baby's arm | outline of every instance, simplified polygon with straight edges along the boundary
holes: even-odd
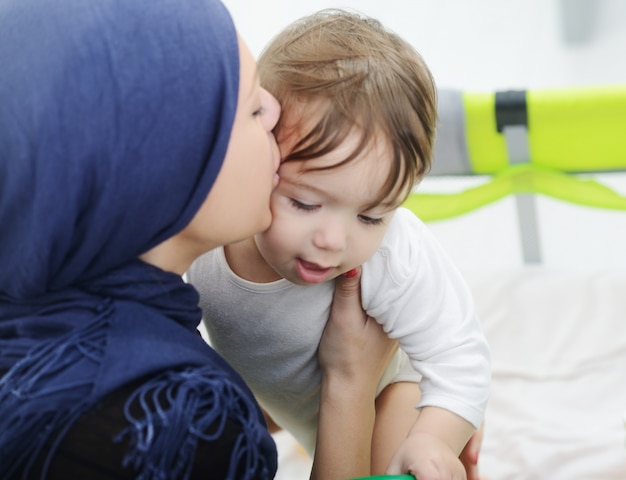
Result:
[[[387,473],[391,474],[410,473],[418,478],[433,479],[466,479],[465,469],[459,458],[460,453],[474,431],[474,427],[468,422],[459,416],[447,410],[437,407],[424,406],[421,411],[417,420],[411,429],[406,439],[401,445],[392,460]]]
[[[386,472],[393,457],[407,437],[410,430],[416,421],[420,410],[415,408],[416,400],[421,397],[421,391],[418,383],[411,381],[400,381],[386,386],[376,399],[376,418],[372,443],[372,475],[381,475]],[[480,480],[478,465],[478,455],[481,447],[483,431],[482,427],[472,436],[461,452],[460,459],[464,466],[467,476],[467,480]]]
[[[481,422],[488,396],[490,376],[489,348],[476,316],[471,293],[459,272],[422,222],[409,212],[399,209],[378,253],[365,264],[362,282],[363,304],[369,314],[382,323],[391,337],[398,338],[401,346],[408,355],[414,368],[424,376],[421,382],[422,397],[418,404],[422,408],[419,417],[393,457],[389,469],[395,473],[421,472],[424,478],[443,478],[428,470],[444,469],[450,479],[452,471],[461,478],[465,478],[462,464],[458,457],[474,430]]]

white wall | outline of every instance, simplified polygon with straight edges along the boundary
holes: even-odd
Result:
[[[428,62],[440,87],[474,90],[557,87],[572,85],[593,85],[626,82],[626,1],[622,0],[223,0],[231,12],[240,31],[255,55],[283,27],[300,16],[328,7],[338,7],[356,10],[377,18],[412,43]],[[577,25],[579,41],[565,41],[569,36],[563,25],[566,18],[573,19],[568,24]],[[583,21],[575,19],[578,11]]]
[[[428,62],[439,87],[476,91],[523,88],[532,89],[595,85],[626,84],[626,1],[622,0],[224,0],[254,55],[258,55],[270,38],[288,23],[303,15],[328,7],[348,8],[373,16],[411,42]],[[626,212],[605,212],[571,206],[548,198],[538,198],[538,215],[545,263],[550,266],[601,267],[626,267]],[[465,270],[519,266],[522,261],[514,200],[509,198],[458,219],[432,223],[431,227],[458,265]],[[621,175],[612,185],[626,195],[626,175]],[[440,189],[436,180],[427,178],[420,189]],[[461,179],[450,181],[465,189],[466,183]]]

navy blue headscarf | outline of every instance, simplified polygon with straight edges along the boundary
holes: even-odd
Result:
[[[179,277],[138,261],[136,257],[185,228],[206,198],[224,159],[237,104],[239,61],[236,32],[227,11],[218,0],[3,0],[0,4],[0,372],[7,372],[0,381],[0,478],[24,467],[49,439],[40,432],[56,431],[60,438],[75,419],[116,388],[147,375],[154,377],[137,395],[175,385],[177,393],[189,384],[217,402],[194,408],[195,422],[183,433],[184,445],[164,443],[159,451],[150,433],[156,422],[147,410],[143,419],[132,419],[127,435],[134,439],[135,449],[127,460],[146,470],[183,475],[192,458],[199,431],[230,408],[249,426],[243,443],[251,470],[265,461],[268,478],[275,472],[275,452],[252,397],[240,378],[203,342],[196,330],[201,315],[196,291]],[[184,393],[173,402],[173,418],[190,406]],[[177,467],[162,463],[173,457]]]

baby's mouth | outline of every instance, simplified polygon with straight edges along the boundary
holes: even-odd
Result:
[[[302,259],[296,259],[296,270],[299,277],[306,283],[320,283],[328,279],[329,275],[333,271],[333,267],[323,267],[317,264],[306,261]]]

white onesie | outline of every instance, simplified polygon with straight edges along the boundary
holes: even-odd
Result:
[[[395,213],[382,243],[373,257],[364,264],[361,282],[362,304],[368,314],[376,319],[390,336],[399,340],[401,350],[387,370],[379,386],[379,391],[387,384],[403,380],[419,382],[423,393],[417,407],[436,406],[450,410],[479,428],[484,414],[490,385],[490,352],[475,312],[472,297],[462,277],[426,227],[411,211],[401,208]],[[334,281],[308,286],[298,286],[284,279],[263,284],[247,281],[234,274],[227,264],[222,247],[205,254],[194,263],[188,273],[188,280],[200,291],[200,304],[212,346],[242,375],[263,407],[278,425],[291,432],[309,453],[313,454],[317,428],[321,374],[316,352],[330,311],[334,287]]]

